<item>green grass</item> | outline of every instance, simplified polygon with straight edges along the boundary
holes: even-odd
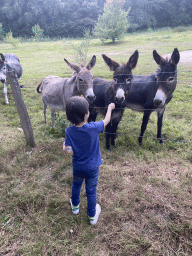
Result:
[[[65,113],[59,113],[56,117],[56,128],[51,128],[51,121],[50,110],[47,111],[47,124],[44,123],[43,110],[41,95],[36,93],[36,87],[44,77],[50,74],[68,78],[72,75],[72,71],[63,60],[65,58],[75,64],[75,55],[72,48],[66,47],[66,43],[78,44],[81,40],[68,39],[48,42],[22,42],[14,49],[11,44],[1,44],[1,53],[12,52],[19,56],[23,69],[23,75],[19,82],[24,86],[22,93],[31,121],[34,133],[36,144],[35,148],[26,147],[25,137],[19,129],[21,127],[10,86],[8,90],[9,106],[4,103],[3,86],[0,92],[0,113],[1,117],[0,132],[0,254],[5,255],[126,255],[149,255],[154,256],[183,255],[187,256],[192,255],[192,199],[191,195],[192,169],[192,125],[191,114],[192,90],[191,63],[178,63],[178,83],[172,100],[168,105],[165,112],[162,134],[165,141],[164,145],[160,145],[156,139],[157,121],[156,113],[152,113],[148,126],[143,139],[143,147],[138,146],[138,139],[143,114],[126,109],[119,126],[116,147],[109,152],[105,148],[105,136],[101,133],[100,140],[103,164],[100,168],[100,175],[98,185],[98,201],[101,205],[102,210],[98,224],[94,228],[89,224],[86,212],[86,197],[84,187],[82,187],[80,213],[77,217],[72,215],[69,202],[72,182],[72,172],[71,157],[62,153],[63,129],[69,124],[65,119]],[[155,48],[159,54],[171,53],[176,46],[181,51],[191,50],[192,46],[191,28],[187,29],[178,28],[130,34],[116,44],[102,44],[98,39],[92,39],[88,53],[88,61],[94,53],[97,57],[96,65],[92,71],[94,77],[112,78],[112,74],[105,65],[101,56],[102,52],[118,62],[127,62],[131,54],[137,49],[139,50],[139,61],[133,73],[138,75],[154,73],[158,67],[152,57],[152,52]]]

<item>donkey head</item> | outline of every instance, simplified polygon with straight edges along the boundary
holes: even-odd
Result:
[[[115,102],[117,104],[122,104],[125,100],[129,93],[131,88],[132,70],[133,69],[134,69],[137,63],[139,54],[137,50],[136,50],[129,59],[127,63],[125,64],[121,64],[121,65],[115,61],[110,59],[110,58],[103,54],[102,56],[105,62],[109,67],[111,71],[114,71],[113,76],[113,87]]]
[[[160,70],[158,70],[157,74],[157,78],[158,88],[156,94],[154,98],[154,103],[155,107],[159,107],[162,108],[171,100],[173,91],[175,90],[177,82],[177,65],[180,59],[180,55],[178,50],[179,49],[175,48],[169,60],[165,59],[158,54],[154,49],[153,54],[154,59],[159,66],[160,66]]]
[[[3,84],[4,83],[6,82],[6,78],[7,68],[5,58],[3,54],[1,52],[0,54],[0,80]]]
[[[75,71],[76,84],[79,96],[80,95],[82,95],[89,101],[87,102],[92,103],[95,98],[95,96],[93,90],[93,77],[90,71],[95,65],[96,61],[96,56],[94,55],[86,67],[82,64],[79,67],[75,65],[70,63],[65,59],[64,59],[67,64]]]

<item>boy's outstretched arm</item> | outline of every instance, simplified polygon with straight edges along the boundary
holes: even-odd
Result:
[[[112,111],[115,107],[115,104],[114,103],[110,103],[108,106],[107,112],[103,121],[104,123],[104,127],[109,123],[111,119],[111,115]]]

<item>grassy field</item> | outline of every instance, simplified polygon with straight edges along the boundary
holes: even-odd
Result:
[[[100,168],[100,175],[98,185],[98,201],[103,208],[97,225],[93,227],[89,223],[86,212],[86,198],[84,186],[82,190],[80,212],[79,216],[74,216],[71,211],[69,202],[72,182],[72,172],[71,157],[63,154],[62,149],[63,138],[61,130],[69,124],[65,119],[65,113],[57,113],[56,128],[51,128],[51,119],[49,109],[47,115],[48,124],[44,123],[41,95],[36,93],[36,87],[44,77],[51,74],[69,78],[72,74],[72,70],[64,63],[64,58],[75,64],[74,50],[68,45],[79,44],[81,40],[67,40],[49,42],[21,42],[16,49],[10,44],[0,44],[2,53],[12,52],[19,56],[23,69],[23,75],[19,82],[24,86],[22,93],[33,127],[36,144],[35,148],[27,147],[23,133],[20,129],[20,122],[10,87],[8,89],[9,106],[4,103],[3,86],[0,91],[0,205],[0,255],[32,255],[55,256],[73,255],[110,256],[114,255],[188,256],[192,255],[192,118],[192,62],[179,62],[178,67],[178,83],[172,100],[165,111],[162,135],[165,140],[164,145],[160,145],[156,139],[157,121],[156,113],[152,113],[148,126],[143,139],[143,147],[138,145],[142,114],[126,109],[119,126],[116,147],[109,152],[105,148],[105,135],[101,134],[100,139],[103,164]],[[92,69],[93,76],[112,79],[112,74],[105,65],[101,56],[102,52],[118,62],[126,62],[135,50],[139,49],[139,60],[133,74],[149,74],[155,72],[158,68],[152,56],[152,52],[155,48],[159,54],[163,55],[172,52],[176,46],[180,52],[192,49],[192,35],[189,29],[182,32],[170,29],[166,30],[152,31],[127,35],[124,39],[116,44],[108,43],[104,45],[100,41],[95,39],[91,40],[88,55],[88,62],[94,53],[97,57],[96,66]]]

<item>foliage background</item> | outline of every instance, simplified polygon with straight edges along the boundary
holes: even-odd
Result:
[[[1,0],[0,17],[0,21],[3,25],[4,32],[7,33],[12,31],[14,37],[29,37],[33,36],[32,29],[34,25],[38,24],[43,31],[46,37],[76,37],[83,36],[84,30],[89,29],[91,33],[98,19],[98,16],[103,13],[104,4],[107,1],[99,0],[24,0]],[[130,24],[129,32],[151,28],[174,27],[183,25],[187,26],[192,24],[192,9],[191,0],[125,0],[124,9],[126,11],[130,10],[128,17]]]

